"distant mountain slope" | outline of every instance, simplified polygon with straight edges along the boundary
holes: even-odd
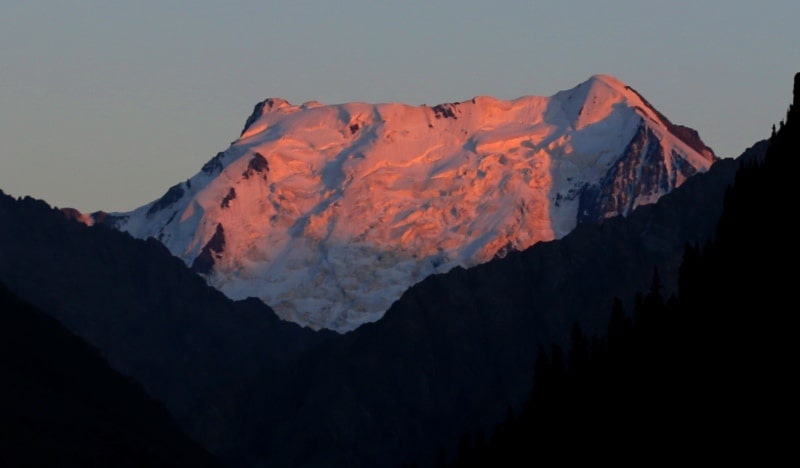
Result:
[[[3,383],[0,387],[0,466],[7,467],[165,467],[187,466],[198,467],[223,467],[222,463],[189,439],[174,422],[164,406],[147,395],[139,385],[112,369],[97,350],[36,308],[18,299],[0,282],[0,371]]]
[[[454,450],[460,433],[484,428],[505,418],[507,405],[519,405],[527,397],[531,382],[537,344],[566,343],[572,324],[579,321],[589,335],[605,329],[613,297],[621,297],[629,308],[635,294],[648,288],[657,267],[667,294],[677,289],[677,273],[686,243],[703,242],[713,236],[726,191],[741,163],[762,157],[768,143],[760,142],[737,159],[719,160],[707,173],[697,175],[653,205],[641,206],[627,216],[580,226],[560,240],[539,243],[526,250],[467,269],[457,268],[447,273],[431,276],[408,290],[378,322],[371,323],[306,353],[298,364],[279,373],[271,372],[243,398],[240,409],[243,430],[221,455],[237,466],[365,466],[395,466],[414,460],[434,460],[440,449]]]
[[[116,370],[139,381],[150,395],[166,404],[183,428],[191,430],[194,436],[212,439],[220,429],[215,419],[227,410],[232,392],[265,368],[287,362],[301,351],[335,334],[315,332],[281,320],[261,301],[254,299],[234,302],[207,284],[155,240],[143,241],[104,226],[88,227],[64,216],[62,211],[32,198],[14,199],[0,192],[0,281],[18,296],[43,310],[97,348]]]
[[[595,75],[582,84],[549,97],[528,96],[506,102],[484,95],[465,102],[416,107],[396,103],[323,105],[314,101],[297,106],[280,99],[268,99],[258,104],[237,141],[206,163],[198,174],[170,188],[163,197],[128,213],[96,213],[86,221],[106,223],[140,238],[156,237],[188,265],[231,298],[260,297],[282,317],[312,327],[347,331],[380,318],[405,289],[429,275],[478,264],[543,241],[561,238],[578,224],[631,213],[636,207],[653,202],[697,173],[705,172],[717,158],[693,130],[671,123],[633,89],[611,76]]]

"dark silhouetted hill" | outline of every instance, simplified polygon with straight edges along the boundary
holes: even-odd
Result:
[[[230,429],[221,425],[220,419],[231,408],[230,398],[254,376],[268,368],[286,363],[303,350],[334,334],[318,333],[281,320],[259,300],[232,301],[208,285],[154,239],[143,241],[103,226],[87,227],[44,202],[30,198],[16,199],[0,193],[0,281],[18,296],[60,321],[66,328],[95,346],[116,370],[137,380],[148,393],[165,404],[182,427],[210,447]]]
[[[149,397],[139,385],[112,369],[97,350],[32,305],[24,303],[0,283],[0,373],[2,377],[0,388],[0,467],[172,467],[181,466],[204,467],[223,467],[221,463],[183,433],[162,404]]]
[[[606,333],[589,338],[575,324],[568,351],[556,346],[540,348],[532,393],[520,413],[510,414],[503,423],[491,429],[462,435],[452,467],[527,466],[552,462],[567,456],[574,463],[609,463],[635,465],[682,463],[688,460],[768,466],[781,464],[794,456],[794,440],[786,424],[795,417],[797,385],[793,373],[797,335],[791,304],[794,298],[792,266],[793,234],[785,215],[793,210],[795,181],[800,164],[800,117],[798,103],[800,73],[795,76],[794,101],[779,131],[772,136],[764,158],[743,164],[726,194],[714,237],[705,243],[687,244],[682,258],[678,292],[666,298],[656,276],[648,292],[643,292],[627,315],[618,300],[614,305]]]

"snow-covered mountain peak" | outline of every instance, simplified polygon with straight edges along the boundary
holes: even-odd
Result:
[[[617,110],[635,108],[642,117],[658,121],[657,115],[639,97],[635,91],[613,76],[599,74],[593,76],[586,81],[571,89],[559,92],[552,98],[561,103],[566,119],[574,125],[576,129],[581,129],[606,119]]]
[[[582,84],[549,97],[525,96],[507,102],[485,95],[461,102],[414,106],[398,103],[347,103],[329,106],[312,100],[299,106],[274,97],[257,103],[238,140],[206,163],[194,177],[169,189],[163,197],[131,212],[106,215],[104,221],[137,237],[154,237],[233,299],[256,295],[272,306],[281,317],[314,327],[346,331],[379,318],[408,287],[428,275],[460,266],[468,267],[545,240],[563,237],[579,223],[630,213],[636,206],[653,202],[697,172],[706,171],[716,158],[691,130],[670,123],[631,88],[609,75],[595,75]]]

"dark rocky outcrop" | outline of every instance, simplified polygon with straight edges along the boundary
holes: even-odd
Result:
[[[243,129],[240,134],[240,136],[244,134],[250,126],[258,120],[263,114],[265,105],[267,104],[267,100],[256,103],[254,107],[253,111],[247,119]]]
[[[168,207],[182,198],[185,193],[181,183],[179,183],[169,188],[167,192],[160,198],[153,203],[147,211],[147,215],[149,216]]]
[[[222,171],[223,167],[222,160],[226,154],[223,152],[219,152],[211,159],[202,166],[201,171],[207,174],[211,175],[216,174]]]
[[[215,232],[203,248],[198,256],[194,260],[192,264],[191,269],[196,272],[202,274],[208,274],[214,266],[216,259],[224,250],[225,242],[224,229],[221,223],[216,226]]]
[[[230,189],[221,202],[220,207],[223,208],[229,208],[230,206],[230,202],[234,200],[236,197],[236,192],[234,188],[230,186]]]
[[[260,153],[256,152],[252,158],[248,161],[248,165],[246,170],[242,174],[245,179],[248,179],[252,176],[257,173],[264,173],[269,172],[269,165],[267,159]]]
[[[455,113],[457,107],[460,103],[446,103],[437,105],[431,108],[433,111],[436,119],[445,118],[451,118],[455,120],[458,118]]]
[[[604,176],[597,184],[587,185],[582,188],[580,193],[577,223],[596,222],[618,215],[627,216],[634,208],[637,201],[652,198],[661,193],[667,193],[679,185],[678,176],[685,180],[697,173],[696,169],[677,153],[668,154],[652,130],[642,124],[617,161],[612,164]]]
[[[102,211],[98,211],[90,214],[90,216],[94,222],[96,224],[114,228],[118,222],[127,218],[127,216],[123,215],[117,215],[109,213]],[[70,219],[75,219],[80,220],[81,216],[77,209],[75,211],[76,215],[72,215],[68,214],[66,216]],[[69,207],[61,210],[69,210]]]
[[[274,108],[279,107],[283,104],[289,104],[286,100],[278,98],[268,98],[263,101],[259,102],[254,106],[254,110],[247,119],[243,129],[241,132],[240,136],[244,134],[250,127],[253,124],[264,114],[265,110],[268,111]]]

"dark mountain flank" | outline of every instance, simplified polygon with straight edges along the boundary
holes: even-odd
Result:
[[[216,421],[231,404],[228,399],[251,378],[266,368],[287,362],[301,351],[334,334],[317,333],[277,318],[268,306],[256,299],[233,301],[208,285],[154,239],[143,241],[103,226],[87,227],[42,201],[28,198],[16,200],[0,192],[0,281],[18,296],[55,318],[71,331],[94,345],[117,371],[138,381],[148,393],[165,404],[183,428],[207,443],[226,430]]]
[[[3,380],[0,390],[0,465],[8,468],[28,466],[93,467],[223,467],[221,463],[183,433],[162,404],[152,399],[138,384],[115,371],[96,349],[35,307],[20,300],[0,282],[0,370]]]
[[[686,244],[675,294],[664,296],[657,274],[626,315],[620,302],[614,303],[606,332],[589,338],[575,324],[568,349],[559,346],[541,347],[536,363],[534,386],[521,412],[510,415],[500,425],[477,432],[463,434],[450,467],[473,467],[547,464],[569,453],[571,461],[633,465],[707,460],[715,464],[742,463],[766,466],[779,464],[794,456],[794,443],[784,421],[793,418],[797,388],[792,370],[795,364],[796,320],[786,307],[794,300],[793,277],[784,265],[794,244],[790,232],[778,220],[794,206],[793,183],[800,162],[800,74],[795,75],[794,100],[780,129],[771,137],[765,158],[743,164],[726,194],[715,234],[707,243]]]

